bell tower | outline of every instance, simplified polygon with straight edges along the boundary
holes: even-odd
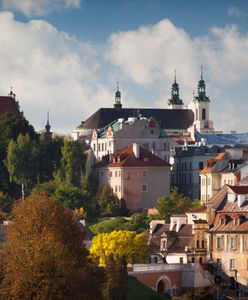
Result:
[[[115,93],[115,99],[114,108],[118,110],[122,108],[121,99],[121,92],[119,90],[119,86],[117,81],[117,89]]]
[[[206,86],[205,82],[203,78],[203,69],[201,66],[201,75],[197,88],[197,95],[193,96],[193,100],[191,102],[188,106],[188,108],[193,110],[194,114],[194,128],[201,133],[213,133],[214,131],[213,125],[213,121],[209,120],[209,108],[210,100],[208,96],[206,94]]]
[[[174,82],[172,85],[171,92],[171,99],[168,100],[168,107],[171,109],[182,109],[184,107],[184,103],[183,102],[181,98],[180,100],[179,91],[179,85],[176,80],[176,71],[175,69]]]

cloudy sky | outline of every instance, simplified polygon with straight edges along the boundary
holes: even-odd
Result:
[[[113,105],[117,80],[122,94],[123,107],[155,107],[166,108],[169,97],[175,69],[177,70],[177,80],[180,86],[180,95],[186,105],[192,100],[193,91],[196,91],[202,64],[207,88],[207,93],[211,100],[210,114],[216,130],[248,132],[248,0],[211,0],[205,1],[191,0],[27,0],[0,0],[0,95],[7,95],[12,85],[26,117],[37,130],[42,129],[46,122],[47,111],[49,110],[52,130],[61,133],[68,133],[100,107],[109,107]]]

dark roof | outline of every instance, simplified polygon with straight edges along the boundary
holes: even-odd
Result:
[[[7,112],[12,112],[16,117],[20,116],[20,113],[17,102],[12,97],[8,96],[0,96],[0,116]]]
[[[194,116],[192,110],[186,109],[163,109],[141,108],[138,109],[134,108],[124,108],[120,109],[110,108],[100,108],[84,122],[77,128],[94,129],[99,129],[104,127],[111,123],[119,118],[127,119],[129,117],[135,117],[139,115],[147,118],[154,117],[158,122],[160,127],[166,129],[173,129],[182,130],[188,128],[193,124]]]
[[[234,193],[239,194],[248,194],[248,186],[232,186],[228,185],[228,186]]]
[[[164,160],[161,159],[149,151],[144,149],[141,147],[139,147],[139,158],[136,157],[133,151],[133,147],[132,146],[128,146],[126,147],[116,151],[113,155],[113,161],[109,161],[109,156],[104,157],[100,162],[93,166],[96,168],[103,167],[170,167],[170,164]]]

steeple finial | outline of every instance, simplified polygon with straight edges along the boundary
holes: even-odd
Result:
[[[174,71],[174,82],[176,82],[176,68]]]
[[[201,79],[203,79],[203,66],[201,64]]]
[[[11,86],[10,89],[10,93],[7,95],[9,96],[14,99],[15,99],[16,96],[14,92],[13,91],[13,86]]]
[[[117,89],[115,93],[115,101],[114,106],[116,109],[120,109],[122,108],[121,99],[121,92],[119,90],[119,83],[117,80]]]
[[[49,121],[49,110],[47,113],[47,123],[45,127],[46,131],[46,133],[50,133],[50,129],[51,127]]]

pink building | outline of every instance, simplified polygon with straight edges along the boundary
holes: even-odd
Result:
[[[122,149],[116,151],[113,155],[103,158],[101,162],[97,163],[94,167],[95,173],[98,178],[99,185],[108,184],[112,187],[113,190],[119,198],[119,199],[124,198],[128,209],[134,210],[141,209],[146,209],[154,207],[159,196],[168,195],[170,191],[170,164],[156,156],[147,150],[143,149],[137,144],[133,144],[132,146],[128,146]]]

